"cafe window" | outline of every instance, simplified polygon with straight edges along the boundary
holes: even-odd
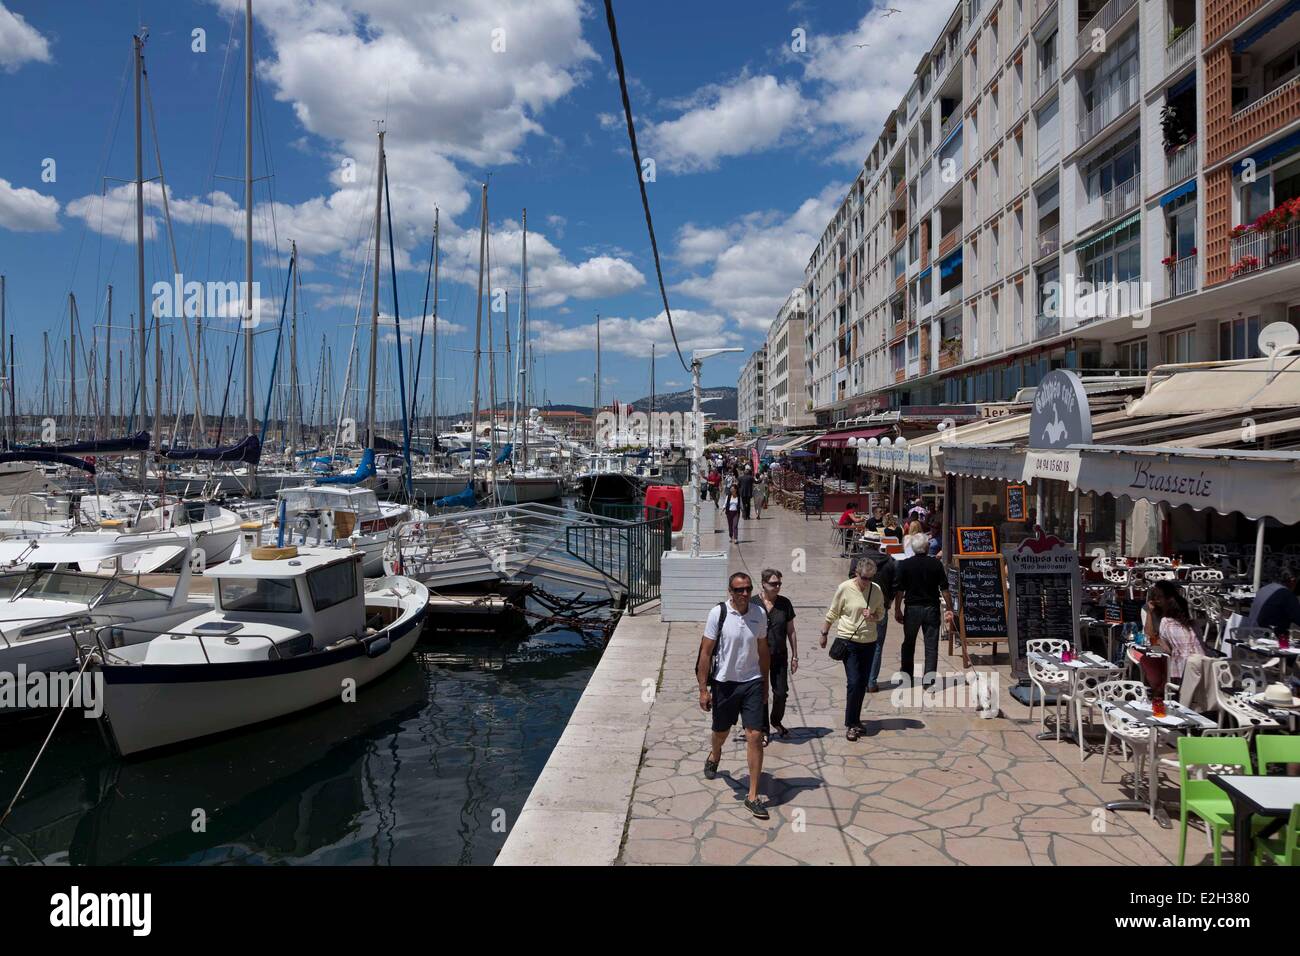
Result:
[[[1240,318],[1219,322],[1219,360],[1238,360],[1262,357],[1258,344],[1259,330],[1259,317],[1255,316],[1247,318]]]
[[[1194,361],[1194,328],[1189,327],[1166,333],[1162,336],[1164,351],[1164,364],[1180,364]]]

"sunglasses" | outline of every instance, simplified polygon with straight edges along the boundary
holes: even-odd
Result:
[[[782,586],[782,582],[779,580],[772,580],[764,582],[765,586],[771,587],[778,588]]]
[[[733,593],[752,593],[752,586],[747,586],[745,587],[734,587],[730,589]]]

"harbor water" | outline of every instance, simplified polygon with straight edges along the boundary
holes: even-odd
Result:
[[[564,629],[513,640],[493,635],[425,635],[413,657],[378,682],[359,688],[356,702],[332,704],[283,721],[156,755],[121,761],[109,754],[96,722],[74,712],[65,715],[20,802],[0,833],[0,863],[11,865],[222,864],[490,864],[497,855],[600,657],[600,637]],[[45,718],[7,725],[0,760],[0,800],[7,804],[31,762],[50,724]]]

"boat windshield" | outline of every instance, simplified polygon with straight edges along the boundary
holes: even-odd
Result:
[[[22,595],[23,597],[60,599],[88,603],[100,594],[109,582],[107,578],[63,572],[41,572],[35,576],[34,580]]]
[[[220,602],[222,610],[282,613],[301,613],[301,608],[295,578],[273,578],[253,579],[232,578],[217,580]]]

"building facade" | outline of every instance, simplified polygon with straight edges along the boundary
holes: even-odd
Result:
[[[766,385],[767,349],[765,344],[750,355],[741,372],[738,384],[737,401],[738,429],[743,434],[756,434],[766,432],[768,428],[766,414]]]
[[[806,313],[804,289],[800,288],[792,291],[768,329],[766,348],[766,402],[767,424],[771,430],[778,433],[790,429],[813,424],[812,401],[805,383],[805,362],[804,358]]]
[[[909,93],[893,112],[805,267],[804,366],[813,412],[819,425],[902,406],[1004,401],[1058,366],[1093,374],[1146,371],[1162,363],[1238,359],[1259,354],[1258,330],[1273,322],[1300,324],[1300,0],[963,0],[920,61]]]

